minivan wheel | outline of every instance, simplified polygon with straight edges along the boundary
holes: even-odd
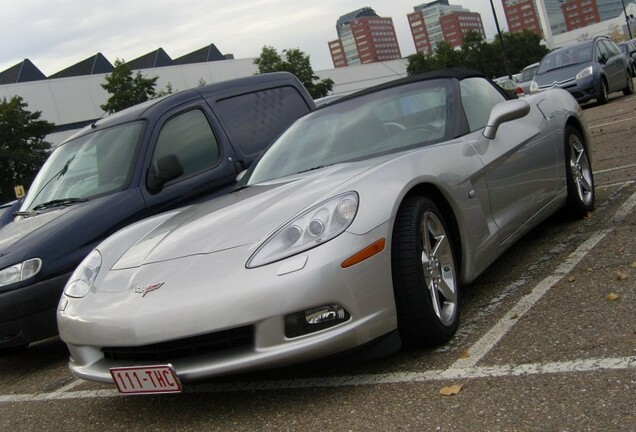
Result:
[[[634,93],[634,86],[633,79],[631,75],[628,70],[627,75],[627,84],[625,88],[623,90],[624,95],[630,95]]]
[[[600,104],[606,104],[608,101],[608,88],[604,78],[602,78],[600,84],[598,100],[599,105]]]

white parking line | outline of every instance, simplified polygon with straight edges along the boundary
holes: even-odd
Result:
[[[614,229],[610,228],[596,233],[575,250],[552,274],[544,279],[528,294],[520,299],[493,327],[468,349],[469,357],[458,359],[450,368],[469,368],[474,366],[497,344],[528,310],[535,304],[557,283],[565,276],[591,251],[593,247]],[[636,205],[636,193],[633,193],[612,218],[613,223],[619,223],[631,212]]]
[[[634,119],[634,117],[624,119],[615,121],[597,125],[589,126],[587,127],[590,129],[598,128],[611,125],[620,123],[628,121],[633,121]]]
[[[201,384],[187,387],[183,393],[208,393],[316,388],[324,388],[411,383],[418,382],[423,383],[428,382],[522,376],[587,372],[636,369],[636,356],[628,357],[584,359],[564,362],[534,363],[518,365],[501,365],[482,367],[460,368],[452,368],[445,370],[434,370],[422,372],[409,372],[316,378],[246,382]],[[119,393],[115,389],[107,390],[60,392],[44,394],[25,394],[0,396],[0,403],[11,403],[94,398],[119,397]]]
[[[553,274],[547,277],[534,287],[531,292],[520,299],[514,307],[510,310],[485,334],[472,346],[468,349],[469,357],[458,359],[450,368],[469,368],[475,366],[507,333],[524,314],[535,304],[558,282],[565,276],[588,254],[592,248],[608,234],[613,229],[607,229],[596,233],[585,242],[574,252],[569,256],[567,260],[556,269]]]

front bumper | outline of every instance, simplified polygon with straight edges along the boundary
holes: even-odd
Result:
[[[28,344],[57,334],[56,315],[56,309],[64,287],[71,273],[69,273],[30,285],[6,292],[0,293],[0,349]]]
[[[568,91],[577,101],[579,103],[584,103],[594,99],[598,99],[600,90],[600,86],[595,78],[591,75],[581,79],[570,78],[560,82],[554,82],[550,84],[547,83],[539,86],[538,90],[539,92],[556,88],[561,88]]]
[[[58,312],[59,333],[71,352],[70,370],[80,378],[112,383],[109,368],[159,362],[106,359],[102,347],[144,347],[155,344],[170,344],[249,327],[252,334],[247,342],[215,351],[162,359],[160,363],[172,363],[180,379],[187,381],[236,372],[274,367],[314,360],[353,349],[396,330],[397,326],[391,271],[389,222],[362,236],[346,233],[311,250],[279,262],[253,269],[245,269],[245,263],[254,249],[250,245],[206,255],[195,256],[99,275],[105,279],[98,294],[89,293],[84,299],[62,299],[65,309]],[[285,336],[285,316],[327,304],[340,304],[350,315],[349,319],[332,327],[296,337]],[[367,260],[345,269],[339,265],[346,259],[381,238],[388,239],[385,249]],[[134,286],[163,282],[161,288],[144,296],[134,293]]]

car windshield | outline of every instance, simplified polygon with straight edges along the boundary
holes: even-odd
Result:
[[[536,69],[537,71],[538,66],[539,65],[531,67],[525,69],[521,72],[521,76],[520,81],[523,82],[530,81],[533,79]]]
[[[592,62],[593,52],[593,43],[585,43],[570,47],[558,49],[549,53],[545,56],[536,72],[537,76],[555,69],[564,68],[573,65]]]
[[[386,89],[330,105],[298,120],[277,140],[250,170],[243,185],[250,185],[277,178],[347,161],[359,160],[415,146],[424,145],[447,139],[451,129],[453,99],[450,80],[437,79]]]
[[[134,122],[113,127],[84,135],[61,145],[53,151],[37,175],[20,210],[24,212],[59,203],[69,203],[85,200],[121,189],[127,185],[133,172],[134,157],[144,123]]]

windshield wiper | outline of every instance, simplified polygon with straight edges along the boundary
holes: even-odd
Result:
[[[314,167],[308,169],[302,170],[296,173],[297,174],[299,174],[307,172],[324,168],[327,166],[333,165],[334,164],[329,164],[327,165],[321,165]]]
[[[58,199],[36,205],[32,210],[35,211],[44,209],[49,208],[67,206],[76,203],[89,201],[85,198],[65,198],[63,199]]]
[[[13,216],[30,217],[38,215],[40,213],[33,211],[17,211],[15,212],[14,212]]]

